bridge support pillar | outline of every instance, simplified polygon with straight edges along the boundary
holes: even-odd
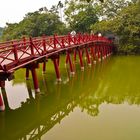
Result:
[[[60,63],[60,56],[58,56],[57,61],[58,67]]]
[[[26,80],[30,79],[29,78],[29,70],[30,69],[26,68]]]
[[[81,70],[84,70],[84,66],[82,57],[82,53],[81,50],[78,50],[79,58],[80,60]]]
[[[77,52],[78,51],[74,50],[74,60],[76,63],[76,58]]]
[[[46,62],[47,61],[43,62],[43,75],[46,71]]]
[[[106,51],[108,57],[109,55],[109,46],[106,46]]]
[[[0,92],[0,111],[4,111],[5,110],[5,106],[2,94]]]
[[[91,62],[88,50],[88,48],[85,48],[87,60],[88,65],[91,66]]]
[[[1,88],[5,88],[5,81],[0,81],[0,86]]]
[[[52,58],[54,65],[55,71],[58,83],[59,82],[61,81],[61,80],[59,68],[58,64],[57,60],[58,61],[55,57],[53,60]]]
[[[10,109],[7,96],[5,88],[1,88],[2,98],[3,96],[3,102],[5,106],[6,111],[7,110],[11,110]]]
[[[110,49],[109,55],[113,54],[112,53],[112,48],[113,47],[109,46],[109,51]]]
[[[31,68],[32,78],[33,78],[34,88],[36,93],[40,92],[38,81],[37,76],[36,69],[35,68]]]
[[[107,46],[104,46],[104,55],[106,59],[107,56]]]
[[[93,45],[90,49],[91,52],[90,52],[93,60],[95,65],[96,63],[96,58],[95,47]]]
[[[103,48],[103,44],[102,46],[101,44],[100,49],[101,57],[100,55],[101,60],[104,60]]]
[[[101,57],[100,46],[98,46],[97,49],[98,61],[100,62],[101,61]]]
[[[105,51],[105,46],[102,46],[102,56],[104,60],[106,58]]]
[[[69,63],[71,74],[74,75],[75,74],[73,65],[70,54],[71,53],[67,52],[67,55]]]
[[[68,63],[68,58],[69,60],[68,56],[69,57],[67,53],[66,52],[66,56],[65,65],[69,64]]]

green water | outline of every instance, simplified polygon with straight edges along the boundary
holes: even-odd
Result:
[[[140,97],[140,56],[114,56],[88,68],[85,61],[85,70],[81,71],[78,61],[75,65],[76,73],[73,77],[69,72],[69,67],[65,68],[63,64],[65,59],[62,56],[60,66],[62,82],[57,84],[54,70],[51,61],[47,63],[47,70],[46,74],[42,74],[42,65],[38,70],[38,75],[40,91],[40,94],[35,94],[31,76],[29,81],[25,81],[25,70],[18,70],[15,74],[15,80],[6,83],[6,89],[1,91],[7,95],[8,102],[5,112],[0,112],[0,140],[24,140],[28,139],[43,140],[139,140],[140,138]]]

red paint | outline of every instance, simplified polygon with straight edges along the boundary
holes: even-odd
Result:
[[[65,59],[66,65],[68,63],[68,59],[69,59],[68,53],[66,53],[66,61]]]
[[[42,38],[42,43],[44,51],[42,52],[46,53],[46,36],[44,34]]]
[[[87,60],[88,65],[91,65],[91,62],[88,50],[88,48],[85,48]]]
[[[80,61],[81,69],[84,69],[83,59],[82,58],[82,54],[81,50],[78,50],[79,57]]]
[[[23,37],[23,43],[24,47],[23,45],[24,49],[26,49],[26,39],[27,38]]]
[[[18,54],[16,45],[13,44],[13,48],[14,56],[16,63],[18,60]]]
[[[43,62],[43,73],[47,72],[46,71],[46,62],[47,61]]]
[[[40,91],[39,88],[38,80],[36,70],[35,68],[31,68],[31,71],[34,85],[35,92],[39,92]]]
[[[56,36],[56,35],[48,37],[45,36],[41,37],[28,38],[24,38],[20,40],[9,41],[2,43],[0,43],[0,73],[1,79],[6,79],[7,81],[7,74],[13,73],[16,70],[27,66],[35,62],[39,63],[43,63],[44,58],[50,59],[51,58],[56,55],[59,55],[68,51],[73,51],[74,49],[74,60],[76,60],[76,54],[80,55],[79,56],[81,68],[83,70],[84,66],[82,58],[83,52],[85,45],[92,45],[91,48],[91,52],[93,59],[94,57],[95,60],[96,54],[96,52],[99,59],[102,51],[103,56],[111,54],[112,50],[110,41],[104,37],[102,37],[98,38],[98,36],[90,34],[84,34],[78,33],[73,38],[70,34],[62,36]],[[59,60],[55,60],[54,62],[55,70],[57,74],[57,78],[59,79],[60,78],[59,65]],[[66,57],[66,63],[68,63],[69,61],[71,71],[73,71],[72,64],[72,62],[68,54]],[[91,62],[89,54],[89,53],[86,49],[86,54],[87,60],[90,65]],[[96,46],[100,43],[101,45],[101,50],[99,50],[99,46]],[[44,65],[43,68],[45,72],[45,64],[42,64]],[[28,73],[27,76],[25,77],[28,77]],[[93,44],[98,44],[96,45]]]
[[[31,36],[30,38],[30,43],[31,55],[34,56],[35,55],[34,50],[33,42]]]
[[[97,49],[98,60],[100,60],[101,56],[100,58],[100,46],[98,46]]]
[[[76,61],[76,58],[77,52],[78,51],[74,50],[74,61]]]
[[[68,59],[70,68],[71,74],[74,74],[74,69],[73,65],[70,54],[71,53],[67,52]]]
[[[53,59],[54,66],[56,75],[58,81],[61,81],[60,73],[57,61],[57,59]]]

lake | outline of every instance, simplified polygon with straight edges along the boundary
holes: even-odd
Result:
[[[140,140],[140,124],[138,123],[140,120],[140,69],[140,56],[113,56],[95,64],[90,67],[85,63],[85,67],[84,71],[81,71],[79,62],[75,62],[75,70],[76,72],[74,76],[70,74],[68,66],[64,66],[65,57],[61,57],[60,69],[62,81],[59,83],[57,82],[53,66],[51,61],[48,62],[46,68],[47,70],[45,74],[42,74],[42,67],[41,64],[37,72],[39,83],[40,91],[39,95],[35,93],[33,85],[32,78],[25,80],[25,69],[22,69],[15,72],[15,79],[11,81],[6,81],[6,88],[1,90],[7,102],[5,102],[6,109],[5,112],[0,112],[0,140],[26,140],[30,139],[37,140]]]

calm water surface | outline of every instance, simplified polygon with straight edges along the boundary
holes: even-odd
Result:
[[[38,76],[40,89],[41,91],[39,95],[35,94],[31,76],[29,81],[25,81],[25,71],[24,69],[16,71],[14,80],[6,83],[6,89],[2,89],[2,93],[7,96],[7,102],[5,102],[6,108],[6,112],[0,112],[0,140],[26,140],[30,139],[37,140],[140,140],[140,68],[140,56],[119,56],[106,59],[106,60],[91,67],[85,66],[85,70],[81,72],[79,63],[75,64],[76,73],[74,77],[69,74],[69,69],[63,66],[64,59],[62,56],[60,65],[62,81],[61,83],[57,83],[55,77],[55,73],[51,62],[48,62],[46,74],[42,74],[42,65],[38,70]]]

